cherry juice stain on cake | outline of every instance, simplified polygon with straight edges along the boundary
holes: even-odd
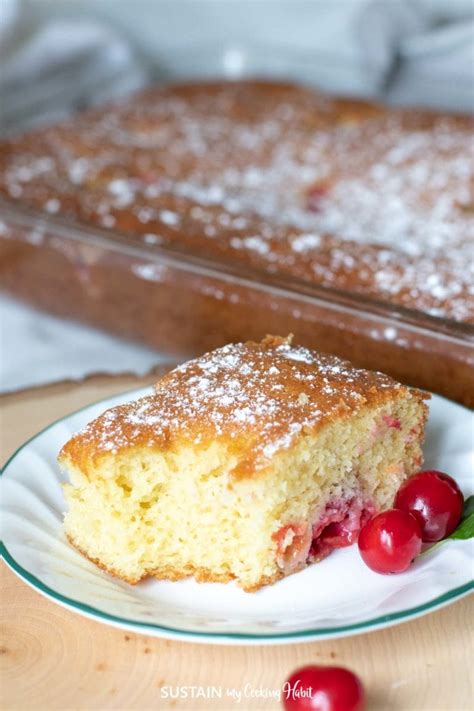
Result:
[[[273,536],[277,544],[277,559],[280,566],[287,574],[300,568],[303,564],[321,560],[328,556],[335,549],[350,546],[357,541],[360,530],[377,510],[375,505],[371,502],[358,496],[354,496],[349,499],[342,497],[331,499],[322,512],[318,513],[313,523],[287,524],[277,531]]]

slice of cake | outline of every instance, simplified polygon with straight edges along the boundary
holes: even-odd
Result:
[[[66,534],[73,545],[104,569],[133,584],[148,576],[175,580],[192,575],[199,581],[235,581],[249,592],[324,558],[332,549],[354,543],[360,528],[369,515],[390,506],[402,481],[420,469],[427,408],[424,393],[402,386],[384,374],[357,369],[345,361],[292,345],[291,339],[268,337],[260,343],[251,342],[225,346],[176,368],[157,383],[154,394],[108,410],[63,446],[59,459],[72,481],[65,487],[69,510],[65,517]]]

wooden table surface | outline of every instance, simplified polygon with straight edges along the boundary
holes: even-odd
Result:
[[[186,644],[126,632],[85,619],[54,604],[25,585],[2,562],[1,566],[2,604],[0,702],[3,709],[167,709],[194,711],[216,711],[281,709],[275,698],[261,698],[276,692],[293,668],[310,663],[347,665],[361,676],[368,691],[368,709],[374,711],[460,711],[474,708],[471,661],[474,657],[472,597],[417,620],[381,631],[338,640],[270,647],[229,647]],[[3,461],[27,438],[53,420],[86,404],[146,382],[129,376],[95,376],[80,384],[62,383],[0,397],[1,415],[1,455]],[[222,698],[191,698],[191,687],[221,687]],[[167,699],[172,687],[173,693],[188,688],[188,699]],[[228,690],[242,693],[240,702],[226,695]]]

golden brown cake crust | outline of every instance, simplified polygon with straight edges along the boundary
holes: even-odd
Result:
[[[84,223],[127,234],[146,246],[167,245],[202,255],[297,278],[313,284],[338,288],[442,317],[474,323],[471,260],[474,225],[472,120],[467,117],[409,109],[389,109],[359,101],[334,99],[301,87],[269,82],[218,82],[155,88],[114,107],[86,113],[62,124],[0,143],[0,193],[23,204]]]
[[[259,343],[251,342],[228,345],[183,364],[158,381],[153,394],[137,401],[110,409],[90,424],[64,446],[59,457],[89,475],[94,462],[104,456],[139,447],[171,451],[187,444],[196,447],[204,447],[216,441],[225,444],[230,454],[237,452],[239,462],[232,472],[235,477],[250,476],[264,467],[276,452],[289,447],[300,433],[314,432],[327,423],[350,416],[365,406],[387,402],[402,395],[423,398],[423,393],[402,386],[384,374],[355,368],[348,361],[292,345],[291,338],[269,336]]]
[[[115,569],[105,565],[97,558],[90,556],[70,535],[66,534],[69,543],[86,558],[102,570],[115,577],[129,584],[134,585],[138,584],[141,580],[153,577],[159,580],[169,580],[174,582],[192,577],[198,582],[203,583],[228,583],[236,580],[236,576],[231,573],[217,575],[208,569],[188,564],[185,570],[175,568],[171,566],[163,567],[158,571],[151,572],[147,573],[138,579],[129,578],[120,573]],[[246,592],[254,592],[267,585],[271,585],[286,575],[282,571],[279,571],[272,576],[263,576],[253,585],[239,585]],[[299,572],[295,569],[294,573]]]

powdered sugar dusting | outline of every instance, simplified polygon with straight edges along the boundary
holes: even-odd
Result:
[[[474,262],[472,258],[474,227],[474,142],[469,119],[409,110],[384,110],[354,102],[338,103],[298,87],[237,83],[153,90],[121,106],[75,119],[61,127],[44,130],[39,139],[24,137],[10,142],[0,157],[0,187],[9,197],[33,204],[50,213],[63,213],[110,229],[131,232],[148,245],[180,243],[186,249],[297,277],[309,282],[353,291],[440,316],[474,323]]]
[[[379,399],[400,391],[400,386],[387,376],[357,369],[345,361],[292,345],[289,340],[269,336],[261,344],[253,343],[228,345],[182,365],[158,382],[154,395],[108,411],[76,437],[80,446],[91,446],[97,451],[118,451],[135,443],[171,449],[174,443],[190,442],[196,445],[221,440],[239,448],[239,456],[253,469],[264,466],[268,459],[281,450],[291,446],[296,437],[340,416],[347,416],[375,398]]]

